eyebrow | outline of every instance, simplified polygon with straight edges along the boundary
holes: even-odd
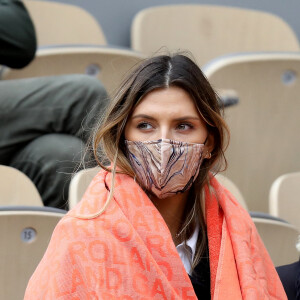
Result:
[[[184,116],[179,118],[173,119],[176,121],[193,120],[200,120],[200,117],[190,116]],[[143,114],[140,114],[133,116],[132,119],[141,118],[149,119],[151,120],[155,120],[155,118],[151,116]]]

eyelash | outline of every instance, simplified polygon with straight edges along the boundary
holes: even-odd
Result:
[[[145,126],[149,125],[153,128],[154,127],[151,123],[147,122],[140,122],[139,124],[138,122],[137,128],[140,129],[149,129],[147,128],[142,128]],[[186,126],[190,127],[187,129],[192,129],[195,127],[192,124],[188,123],[180,123],[175,127],[179,129],[180,126]]]
[[[148,122],[140,122],[139,124],[138,122],[137,128],[140,129],[144,129],[143,126],[147,125],[151,125],[149,126],[154,127]]]
[[[181,123],[177,125],[177,127],[182,126],[188,126],[189,128],[187,129],[193,129],[194,127],[192,124],[188,123]]]

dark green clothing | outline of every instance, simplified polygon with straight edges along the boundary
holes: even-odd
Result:
[[[37,45],[34,27],[29,15],[24,5],[21,1],[5,0],[0,0],[0,64],[8,66],[12,68],[21,68],[29,64],[34,57]]]
[[[16,80],[0,81],[0,164],[8,165],[17,168],[28,176],[35,184],[42,197],[44,205],[66,209],[69,184],[72,175],[77,169],[83,153],[86,141],[95,121],[105,108],[108,99],[105,89],[97,79],[86,75],[66,75]]]

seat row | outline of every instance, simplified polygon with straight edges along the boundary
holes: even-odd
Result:
[[[298,52],[300,48],[296,35],[286,22],[274,15],[253,10],[209,5],[173,5],[153,7],[141,11],[133,18],[131,32],[131,50],[114,47],[107,45],[107,40],[99,23],[85,10],[77,6],[49,1],[25,0],[24,2],[32,17],[36,29],[39,49],[35,61],[27,67],[21,70],[15,70],[7,69],[2,71],[2,79],[10,79],[74,73],[86,73],[96,76],[103,81],[109,91],[113,91],[120,81],[126,70],[145,57],[165,51],[189,50],[195,58],[199,65],[202,66],[215,58],[225,54],[234,53],[260,51],[289,51]]]
[[[300,206],[298,199],[300,191],[300,171],[294,173],[284,174],[276,179],[271,186],[269,194],[269,214],[276,217],[281,218],[296,226],[300,233],[300,220],[299,216]],[[0,206],[29,206],[42,207],[43,203],[38,191],[33,183],[25,174],[14,168],[8,166],[0,165],[0,189],[1,191]],[[100,167],[95,167],[82,170],[74,174],[70,183],[68,204],[70,209],[74,208],[82,198],[85,191],[96,174],[100,171]],[[226,176],[218,174],[216,176],[222,185],[227,188],[244,208],[249,211],[249,206],[247,201],[236,184]]]
[[[55,226],[67,211],[55,208],[44,207],[35,186],[24,174],[15,169],[5,166],[0,166],[0,188],[1,192],[0,211],[0,238],[3,242],[0,249],[0,299],[22,299],[28,281],[32,273],[44,254]],[[299,211],[299,202],[296,196],[299,192],[300,172],[281,176],[273,183],[270,194],[270,214],[258,212],[249,212],[264,243],[275,265],[278,266],[290,263],[298,259],[299,254],[296,249],[297,239],[300,233],[299,218],[295,212]],[[97,167],[80,171],[74,175],[70,183],[69,202],[70,208],[74,207],[80,200],[94,176],[99,172],[100,168]],[[230,180],[222,175],[217,175],[218,180],[232,193],[245,209],[249,209],[247,203],[236,185]]]
[[[270,191],[269,204],[269,214],[261,212],[249,212],[256,224],[266,223],[270,225],[272,229],[272,223],[285,227],[290,234],[288,240],[292,237],[294,238],[293,245],[296,243],[295,237],[300,233],[300,224],[299,219],[300,203],[298,199],[299,190],[300,172],[280,176],[273,184]],[[31,207],[41,208],[43,204],[35,187],[28,177],[19,171],[13,168],[5,166],[0,166],[0,185],[1,195],[0,208],[21,206],[26,208],[26,206]],[[96,174],[101,170],[98,166],[94,168],[86,169],[77,172],[72,178],[69,189],[69,205],[70,209],[74,208],[83,196],[86,189]],[[246,210],[249,210],[248,204],[237,186],[229,179],[223,175],[217,174],[217,178],[235,197]],[[278,230],[273,230],[267,234],[271,235],[275,238],[270,240],[270,245],[273,245],[274,241],[278,241]],[[278,254],[277,258],[273,257],[278,265],[282,264],[286,261],[286,257]],[[277,249],[271,249],[271,252],[277,252]],[[264,233],[260,236],[265,237]],[[258,225],[261,227],[264,225]]]

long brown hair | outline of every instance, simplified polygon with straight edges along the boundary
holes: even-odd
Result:
[[[192,98],[197,108],[199,113],[205,122],[209,133],[213,137],[214,147],[211,153],[211,159],[205,159],[202,165],[197,179],[193,185],[189,194],[189,200],[185,210],[180,233],[179,233],[181,240],[186,241],[191,235],[195,228],[196,224],[200,222],[200,233],[197,244],[195,257],[192,266],[194,268],[200,260],[207,246],[206,237],[206,229],[203,211],[201,203],[203,187],[208,181],[208,172],[213,169],[216,173],[222,166],[226,167],[226,161],[224,153],[227,143],[226,137],[230,136],[226,125],[221,115],[220,105],[216,94],[198,66],[187,56],[180,54],[173,55],[163,55],[150,58],[144,61],[124,80],[110,104],[99,127],[97,128],[93,137],[93,144],[94,154],[99,165],[104,169],[113,173],[113,179],[116,172],[124,173],[132,177],[136,176],[126,155],[124,139],[124,129],[127,121],[134,109],[147,94],[156,89],[166,88],[174,86],[184,89]],[[106,165],[107,161],[113,162],[112,169]]]

